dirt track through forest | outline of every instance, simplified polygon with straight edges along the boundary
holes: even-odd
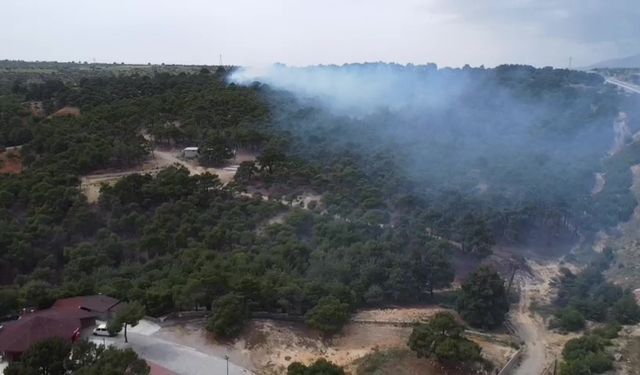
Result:
[[[184,160],[177,157],[179,150],[165,150],[155,149],[152,154],[152,158],[144,162],[143,165],[129,170],[100,173],[84,176],[81,179],[81,189],[87,197],[88,202],[93,203],[97,202],[102,184],[113,184],[121,178],[133,174],[156,174],[165,168],[177,164],[186,168],[191,175],[198,175],[208,172],[217,176],[223,184],[229,183],[235,175],[239,163],[245,161],[252,161],[256,159],[256,154],[245,151],[239,151],[234,159],[232,164],[222,168],[207,168],[199,166],[193,161]]]
[[[537,375],[546,374],[548,369],[552,367],[554,361],[558,358],[565,343],[576,335],[572,334],[564,335],[550,331],[547,324],[541,315],[534,310],[535,306],[550,303],[554,295],[554,291],[551,283],[559,274],[560,264],[556,261],[543,264],[529,260],[529,265],[532,272],[519,274],[516,279],[521,291],[517,309],[511,311],[510,320],[513,325],[520,340],[524,342],[523,356],[520,365],[514,370],[513,374],[520,375]]]

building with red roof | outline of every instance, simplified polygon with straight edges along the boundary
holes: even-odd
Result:
[[[56,301],[51,309],[66,310],[80,310],[92,313],[94,314],[95,318],[105,321],[109,320],[121,309],[126,306],[126,303],[122,302],[115,298],[103,295],[94,295],[90,296],[81,296],[62,299]]]
[[[78,338],[82,329],[92,326],[97,318],[109,317],[125,305],[118,300],[107,296],[92,296],[76,297],[58,300],[51,308],[24,314],[17,320],[5,323],[0,330],[0,352],[4,358],[10,361],[16,360],[33,345],[39,342],[54,338],[59,338],[71,342]]]

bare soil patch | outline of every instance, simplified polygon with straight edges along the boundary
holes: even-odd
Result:
[[[640,288],[640,205],[637,205],[631,218],[628,222],[619,225],[619,234],[614,238],[609,239],[603,246],[608,246],[616,249],[616,258],[615,262],[606,273],[607,278],[616,284],[626,288],[630,288],[634,290]],[[633,176],[633,184],[631,189],[635,196],[637,201],[640,202],[640,165],[635,165],[631,167],[631,172]]]
[[[523,358],[519,366],[513,374],[530,375],[536,375],[544,373],[560,355],[565,343],[572,338],[577,337],[577,334],[568,334],[564,335],[548,330],[548,322],[536,311],[535,307],[551,303],[555,295],[554,280],[559,274],[560,264],[556,262],[541,263],[530,261],[529,266],[531,273],[526,274],[520,273],[516,278],[516,282],[520,289],[520,298],[517,308],[510,310],[510,319],[521,341],[525,344]]]
[[[151,157],[142,164],[133,168],[125,170],[107,170],[97,171],[81,178],[81,190],[86,196],[89,203],[95,203],[99,198],[101,187],[106,184],[109,185],[115,184],[120,178],[133,174],[155,174],[163,169],[176,164],[187,168],[192,175],[196,175],[206,173],[216,174],[223,184],[230,182],[233,178],[237,169],[237,165],[231,164],[225,167],[217,168],[205,168],[198,165],[196,161],[190,160],[185,160],[178,157],[180,151],[176,149],[157,149],[152,152]],[[240,152],[237,157],[237,160],[254,160],[256,156],[247,152]]]
[[[5,151],[0,153],[0,174],[18,174],[22,173],[23,168],[21,156],[20,151],[16,149],[11,149],[13,150]]]
[[[396,350],[407,351],[406,343],[413,328],[408,323],[424,321],[443,309],[437,306],[427,307],[364,310],[354,316],[355,321],[345,326],[341,334],[330,338],[326,338],[301,323],[287,322],[262,319],[252,320],[240,338],[233,342],[218,342],[203,328],[204,322],[180,323],[165,327],[157,334],[166,339],[218,355],[229,355],[232,362],[262,374],[282,374],[292,362],[310,363],[319,358],[325,358],[346,368],[353,374],[358,365],[358,360],[375,353]],[[469,337],[481,345],[487,358],[498,367],[502,366],[515,350],[501,341],[488,338]],[[420,372],[420,369],[426,369],[431,365],[429,361],[416,359],[410,352],[411,359],[405,364],[401,362],[393,364],[393,368],[403,368],[401,374],[442,374],[447,372]]]
[[[123,177],[134,174],[155,174],[157,173],[170,164],[163,163],[163,160],[149,159],[139,166],[128,170],[108,170],[96,171],[95,173],[81,177],[81,184],[80,188],[87,198],[88,203],[94,203],[98,201],[100,194],[100,190],[103,185],[113,185],[120,179]]]
[[[352,320],[355,322],[369,322],[392,323],[420,323],[428,320],[437,313],[447,311],[451,312],[452,311],[438,306],[422,306],[424,307],[402,308],[370,309],[360,311],[353,316]]]
[[[40,101],[31,101],[29,102],[28,103],[30,112],[33,117],[37,117],[40,118],[45,116],[45,112],[44,110],[43,103]]]
[[[618,339],[614,340],[620,349],[618,353],[621,355],[620,360],[616,364],[616,373],[622,375],[636,375],[640,373],[640,326],[636,326],[632,327],[626,327],[620,332],[620,336]]]
[[[157,149],[153,151],[153,158],[158,160],[157,162],[167,166],[169,165],[178,164],[188,169],[192,175],[196,175],[206,173],[210,173],[218,176],[218,177],[223,184],[229,183],[233,178],[241,162],[246,161],[254,161],[258,154],[243,150],[238,150],[234,159],[230,159],[226,164],[218,168],[200,166],[196,160],[186,160],[179,157],[180,151],[177,149]]]
[[[52,114],[51,117],[76,117],[80,116],[81,113],[79,108],[77,107],[65,106]]]
[[[443,374],[452,375],[468,375],[469,371],[465,369],[445,368],[436,362],[422,358],[418,358],[412,351],[405,349],[394,349],[396,350],[381,351],[372,353],[354,362],[347,370],[349,373],[359,375],[383,375],[387,374],[404,375],[439,375]]]

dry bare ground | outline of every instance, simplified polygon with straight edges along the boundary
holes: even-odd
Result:
[[[40,118],[45,116],[45,112],[42,101],[30,101],[29,103],[28,101],[29,110],[32,116]]]
[[[616,257],[615,262],[607,273],[607,278],[620,286],[634,290],[637,299],[640,304],[640,205],[637,205],[631,218],[628,222],[622,224],[618,227],[619,231],[618,236],[611,236],[604,239],[605,245],[614,248]],[[640,325],[624,327],[620,334],[620,338],[614,340],[622,356],[620,361],[616,363],[617,373],[625,375],[633,375],[640,374]],[[640,164],[630,167],[633,178],[633,184],[631,188],[638,202],[640,202]]]
[[[239,151],[235,159],[231,160],[230,165],[222,168],[206,168],[198,166],[196,161],[189,161],[178,158],[178,149],[166,150],[161,150],[157,149],[152,152],[152,157],[140,166],[128,170],[108,171],[104,171],[81,177],[81,190],[86,196],[89,203],[93,203],[97,202],[100,193],[100,189],[103,184],[113,184],[123,177],[128,175],[137,174],[155,174],[163,169],[175,164],[183,166],[189,170],[190,174],[194,175],[206,173],[216,174],[223,184],[230,182],[234,178],[239,163],[243,161],[250,161],[255,160],[256,156],[254,153]]]
[[[619,338],[614,340],[615,344],[620,348],[619,354],[621,355],[620,360],[616,364],[616,374],[623,375],[638,375],[640,372],[640,326],[636,325],[631,327],[624,327],[620,333]]]
[[[7,150],[3,152],[0,152],[0,174],[18,174],[22,173],[22,160],[19,148],[12,147],[14,148],[7,148]]]
[[[607,277],[613,282],[621,286],[635,290],[640,289],[640,205],[637,205],[629,221],[620,225],[619,228],[620,235],[608,241],[608,245],[616,249],[616,261],[607,273]],[[631,169],[633,180],[632,190],[637,200],[640,202],[640,165],[633,165]]]
[[[548,323],[532,307],[550,304],[555,294],[551,281],[559,275],[560,266],[558,262],[539,263],[532,260],[528,261],[531,273],[521,273],[515,278],[521,292],[518,307],[510,311],[510,320],[524,346],[524,353],[519,366],[515,369],[514,374],[523,375],[539,375],[544,374],[546,369],[552,366],[554,361],[560,358],[560,354],[564,345],[568,340],[578,335],[572,334],[564,335],[548,330]]]
[[[152,156],[162,164],[167,165],[179,164],[187,168],[192,175],[202,174],[206,172],[217,175],[223,184],[226,184],[232,180],[240,163],[244,161],[254,161],[256,158],[256,154],[244,151],[238,151],[234,159],[230,160],[227,166],[219,168],[212,168],[202,167],[198,165],[197,161],[193,160],[186,160],[178,158],[179,150],[163,150],[155,149]]]
[[[260,319],[252,321],[241,337],[233,343],[219,343],[212,339],[202,327],[202,322],[177,324],[163,328],[159,333],[163,338],[218,355],[228,354],[233,362],[262,374],[281,374],[285,372],[288,365],[295,361],[310,363],[321,357],[346,367],[349,372],[354,373],[360,359],[370,354],[392,350],[407,350],[406,344],[412,328],[407,324],[426,320],[443,309],[434,305],[424,307],[364,310],[355,315],[352,323],[346,325],[340,335],[327,339],[300,323],[295,323]],[[503,366],[516,350],[504,343],[503,338],[494,341],[491,336],[485,337],[469,337],[480,344],[487,358],[498,367]],[[432,370],[422,374],[440,374],[435,365]],[[426,369],[428,363],[415,358]]]
[[[80,116],[81,113],[79,107],[65,106],[52,114],[50,117],[76,117]]]

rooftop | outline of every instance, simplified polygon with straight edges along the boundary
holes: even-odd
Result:
[[[103,313],[108,311],[114,309],[116,305],[120,304],[120,300],[104,295],[93,295],[91,296],[81,296],[62,299],[56,301],[52,307],[52,309],[79,309],[99,313]]]
[[[7,352],[22,353],[29,349],[32,345],[45,340],[53,338],[59,338],[71,340],[75,331],[81,329],[81,322],[79,317],[61,314],[48,310],[43,310],[45,311],[28,314],[13,322],[6,323],[0,333],[0,351]]]

